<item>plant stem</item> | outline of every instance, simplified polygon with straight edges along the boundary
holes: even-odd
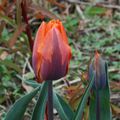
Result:
[[[48,120],[53,120],[53,93],[52,80],[48,80]]]
[[[22,15],[25,22],[27,26],[26,27],[26,33],[28,37],[29,42],[31,51],[33,50],[33,42],[32,38],[31,31],[28,21],[27,13],[27,9],[26,0],[22,0],[21,5],[22,11]]]

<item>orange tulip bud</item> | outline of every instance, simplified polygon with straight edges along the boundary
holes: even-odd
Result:
[[[33,50],[33,54],[32,58],[33,68],[38,82],[41,82],[45,80],[55,80],[60,79],[60,78],[65,76],[68,70],[68,66],[71,58],[71,49],[69,45],[68,46],[68,41],[64,28],[62,24],[59,20],[53,20],[47,23],[43,22],[42,23],[38,29],[36,36],[34,45]]]

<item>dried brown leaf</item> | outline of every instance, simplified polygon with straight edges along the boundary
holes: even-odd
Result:
[[[39,13],[41,13],[41,15],[42,15],[49,18],[54,19],[58,19],[58,17],[54,14],[46,9],[40,6],[35,5],[31,5],[29,8],[34,11],[33,16]]]
[[[84,114],[84,120],[89,120],[89,106],[86,106]]]
[[[8,52],[4,51],[0,54],[0,60],[5,60],[8,55],[9,55]]]
[[[32,87],[27,85],[23,82],[22,81],[22,87],[29,93],[34,89]]]
[[[26,26],[24,23],[23,25],[19,25],[16,29],[16,30],[11,38],[10,37],[9,43],[9,47],[12,48],[16,42],[17,39],[20,34],[22,33]]]
[[[79,102],[81,97],[84,92],[84,88],[82,87],[82,83],[78,84],[80,85],[66,87],[65,90],[66,96],[65,96],[68,100],[70,105],[71,105],[73,109],[76,109],[76,107],[78,103]]]
[[[115,115],[120,115],[120,107],[117,106],[113,104],[111,104],[112,113]]]
[[[21,18],[22,13],[21,12],[21,0],[17,0],[16,3],[16,14],[17,24],[20,25],[22,21]]]
[[[59,3],[55,0],[46,0],[53,4],[61,8],[65,8],[64,4]]]
[[[120,82],[111,81],[110,84],[110,88],[113,90],[120,91]]]
[[[4,28],[5,24],[5,22],[1,21],[0,28],[0,36]]]

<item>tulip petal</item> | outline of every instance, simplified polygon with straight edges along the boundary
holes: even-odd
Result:
[[[40,69],[41,61],[42,60],[41,57],[41,53],[40,52],[43,47],[44,38],[45,34],[46,23],[44,22],[43,21],[37,32],[34,44],[33,50],[33,54],[32,59],[33,57],[32,61],[33,67],[36,77],[40,76],[38,74]],[[40,78],[36,79],[40,82]]]
[[[66,33],[64,28],[61,22],[60,23],[60,31],[62,35],[62,37],[64,41],[64,42],[68,44],[68,41]]]
[[[54,28],[51,29],[48,33],[45,39],[46,39],[43,51],[42,52],[42,56],[43,60],[42,58],[41,71],[40,69],[41,73],[42,79],[47,80],[55,80],[60,78],[66,75],[67,67],[68,69],[68,64],[70,60],[70,54],[71,52],[69,46],[66,44],[64,42],[61,36],[61,34],[58,30],[58,29],[54,27]]]

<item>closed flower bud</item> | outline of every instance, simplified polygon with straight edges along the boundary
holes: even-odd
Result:
[[[106,71],[107,67],[106,62],[101,58],[100,54],[96,51],[95,56],[93,60],[89,66],[89,78],[91,81],[94,77],[94,83],[93,88],[98,89],[102,89],[106,87],[107,81],[107,69]]]
[[[68,46],[68,41],[64,28],[62,24],[59,20],[53,20],[47,23],[43,22],[42,23],[38,29],[36,36],[34,45],[33,50],[32,62],[34,71],[38,82],[41,82],[45,80],[55,80],[60,79],[60,78],[65,76],[68,70],[69,63],[71,58],[71,50],[69,44]]]

